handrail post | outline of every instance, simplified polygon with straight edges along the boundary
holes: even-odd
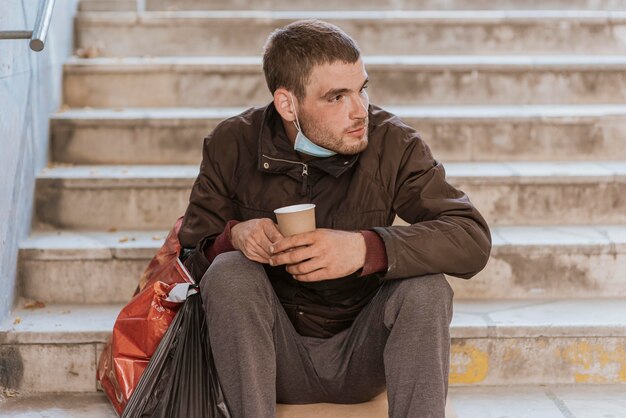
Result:
[[[50,24],[55,0],[44,0],[44,5],[39,10],[30,43],[30,48],[34,51],[38,52],[44,50],[45,42]]]
[[[0,31],[0,39],[30,39],[32,35],[32,31],[18,30],[8,30],[6,31]]]
[[[42,51],[44,48],[47,35],[51,21],[55,0],[43,0],[39,7],[34,29],[33,31],[19,30],[0,31],[0,40],[5,39],[30,39],[30,47],[33,51],[38,52]]]

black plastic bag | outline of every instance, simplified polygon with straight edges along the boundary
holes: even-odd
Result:
[[[195,294],[192,290],[183,305],[179,310],[156,350],[121,416],[125,418],[226,418],[231,417],[224,399],[211,353],[205,316],[200,295],[195,288]]]

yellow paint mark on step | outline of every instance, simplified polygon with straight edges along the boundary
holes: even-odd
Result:
[[[451,349],[451,359],[449,380],[450,384],[473,384],[482,382],[486,377],[489,370],[489,358],[488,354],[470,345],[453,345]]]
[[[557,355],[565,361],[571,364],[575,370],[574,378],[576,383],[626,383],[626,351],[624,346],[619,345],[613,348],[608,348],[601,344],[593,344],[586,342],[579,342],[566,347],[557,351]]]

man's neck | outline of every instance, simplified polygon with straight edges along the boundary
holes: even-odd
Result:
[[[296,151],[297,154],[299,158],[302,162],[308,163],[314,160],[317,160],[321,158],[309,155]]]
[[[298,131],[297,130],[293,123],[281,118],[284,130],[286,134],[288,139],[293,147],[295,144],[295,139]]]

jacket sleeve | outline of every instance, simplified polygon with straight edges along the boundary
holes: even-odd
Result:
[[[487,263],[491,249],[491,236],[487,223],[465,194],[448,183],[443,165],[434,159],[428,147],[415,132],[405,142],[406,147],[396,171],[398,176],[390,181],[390,188],[394,191],[393,207],[397,215],[411,225],[373,228],[384,240],[388,261],[387,272],[381,275],[382,280],[420,276],[428,274],[441,273],[467,279],[478,273]]]
[[[219,126],[203,141],[203,157],[199,173],[192,187],[189,202],[178,237],[183,248],[188,250],[183,251],[182,257],[185,265],[196,282],[199,282],[209,266],[210,262],[205,255],[207,250],[224,230],[227,222],[235,218],[233,208],[229,194],[227,178],[232,180],[231,173],[233,164],[229,160],[229,156],[234,154],[228,150],[218,150],[218,143],[220,131]]]

